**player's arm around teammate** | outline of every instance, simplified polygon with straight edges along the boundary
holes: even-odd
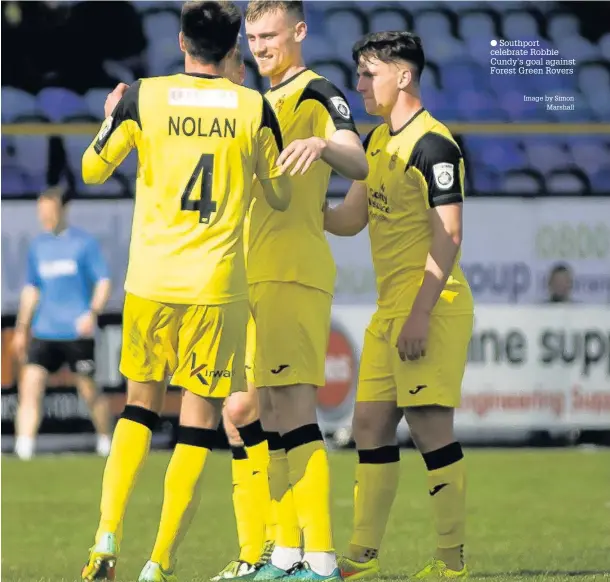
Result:
[[[429,492],[432,499],[438,542],[435,556],[415,578],[468,576],[463,560],[465,509],[465,473],[462,450],[453,433],[454,409],[458,406],[473,318],[472,294],[458,264],[462,232],[462,212],[464,169],[462,155],[448,130],[422,107],[418,84],[425,61],[420,39],[408,32],[371,33],[355,45],[353,55],[359,71],[358,91],[362,94],[367,111],[385,120],[366,137],[365,144],[371,168],[364,192],[355,185],[351,199],[325,213],[326,229],[340,235],[356,233],[364,224],[362,195],[366,195],[369,233],[378,290],[378,308],[366,332],[362,351],[353,429],[359,456],[356,479],[354,528],[349,550],[341,565],[344,576],[358,579],[377,574],[379,567],[377,556],[398,486],[399,452],[396,440],[396,427],[403,414],[428,470]]]
[[[26,283],[22,292],[13,346],[18,358],[24,365],[18,384],[19,402],[16,418],[16,433],[15,452],[22,459],[29,459],[34,453],[35,438],[41,421],[42,400],[48,375],[67,363],[75,376],[77,389],[91,411],[91,418],[97,433],[97,452],[102,455],[109,454],[111,423],[106,397],[98,393],[93,377],[95,370],[94,337],[98,313],[102,312],[110,295],[110,283],[107,266],[95,239],[83,231],[69,227],[66,212],[67,198],[61,188],[51,188],[40,195],[38,202],[38,212],[44,233],[34,240],[29,250]],[[93,287],[93,295],[87,291]]]

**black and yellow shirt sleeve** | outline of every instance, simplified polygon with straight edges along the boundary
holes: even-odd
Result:
[[[139,99],[141,80],[131,85],[117,105],[111,116],[104,121],[100,130],[92,143],[85,152],[82,162],[82,171],[84,183],[98,184],[106,181],[117,167],[137,144],[142,130],[139,109]]]
[[[342,92],[328,80],[320,77],[311,80],[304,89],[297,104],[297,115],[300,104],[313,102],[313,135],[325,139],[330,139],[337,130],[348,130],[359,134],[346,99]]]
[[[261,122],[257,137],[258,151],[256,169],[256,174],[259,179],[271,179],[279,176],[281,172],[277,164],[277,160],[283,149],[283,143],[281,130],[276,115],[268,101],[263,96],[262,103],[262,109]]]
[[[413,149],[405,170],[415,169],[421,176],[423,183],[422,191],[428,208],[462,202],[464,197],[464,163],[462,154],[456,143],[439,133],[427,132],[419,139]]]

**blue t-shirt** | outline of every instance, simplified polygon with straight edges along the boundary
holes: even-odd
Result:
[[[33,240],[29,250],[26,283],[38,288],[40,295],[32,326],[32,336],[39,339],[68,341],[77,339],[76,320],[90,309],[90,303],[95,285],[100,280],[109,278],[109,272],[99,245],[94,237],[79,229],[69,227],[57,235],[50,233],[41,234]]]

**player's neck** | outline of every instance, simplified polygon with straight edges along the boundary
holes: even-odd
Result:
[[[185,73],[189,74],[190,73],[211,75],[218,76],[222,76],[222,72],[220,67],[216,65],[210,64],[204,64],[192,59],[187,55],[185,58]]]
[[[422,108],[422,104],[419,98],[412,97],[408,99],[402,99],[397,102],[391,111],[389,115],[385,120],[392,132],[396,132],[406,125]]]
[[[284,71],[281,74],[270,77],[270,87],[272,88],[290,79],[307,68],[301,58],[299,61],[293,65],[290,66]]]
[[[54,236],[58,236],[62,234],[68,227],[67,223],[65,221],[61,220],[53,230],[51,231]]]

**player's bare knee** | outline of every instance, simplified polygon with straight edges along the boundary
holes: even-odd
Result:
[[[79,395],[88,406],[91,406],[95,403],[99,396],[99,393],[96,385],[93,379],[89,376],[85,376],[79,375],[77,378],[76,385]]]
[[[166,387],[164,382],[154,382],[142,383],[128,380],[126,405],[138,407],[160,414],[163,408]]]
[[[31,405],[36,406],[41,400],[44,393],[48,372],[39,366],[29,365],[24,368],[20,382],[18,384],[18,394],[19,404],[26,406]]]
[[[258,408],[255,401],[256,393],[243,392],[241,393],[235,393],[230,396],[226,402],[224,410],[224,416],[225,414],[234,426],[242,427],[255,422],[258,418]]]
[[[396,431],[398,423],[400,419],[400,412],[392,402],[358,402],[355,408],[352,423],[353,436],[358,449],[372,449],[396,444]]]
[[[185,390],[183,394],[179,422],[181,426],[216,430],[219,426],[222,415],[223,403],[223,399],[213,398],[206,398]]]
[[[415,445],[421,453],[425,453],[439,449],[448,445],[455,441],[454,428],[454,409],[438,406],[406,407],[404,411],[405,418],[409,426],[410,433]]]
[[[225,403],[222,414],[223,426],[228,442],[231,447],[240,447],[244,446],[241,438],[237,429],[231,420],[227,412],[227,408],[228,402],[231,398],[231,396]]]
[[[291,386],[275,387],[270,388],[272,405],[279,427],[279,431],[283,434],[306,425],[313,424],[317,424],[317,387],[310,385],[295,385]]]

